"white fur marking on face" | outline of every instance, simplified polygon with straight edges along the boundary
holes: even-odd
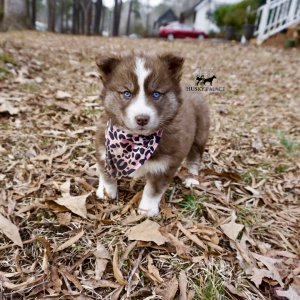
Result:
[[[162,157],[161,159],[157,159],[153,161],[151,160],[145,162],[143,166],[142,166],[130,175],[130,177],[137,178],[145,176],[147,173],[154,174],[161,174],[167,171],[167,170],[169,166],[169,161],[168,157]]]
[[[126,109],[128,119],[129,127],[133,129],[137,128],[135,117],[142,114],[150,117],[149,123],[145,127],[145,129],[150,128],[155,128],[158,124],[158,120],[156,111],[149,105],[147,104],[145,91],[144,88],[144,84],[145,80],[150,73],[150,70],[145,68],[145,61],[142,57],[137,57],[135,62],[136,66],[135,67],[135,71],[138,81],[139,91],[136,97],[132,102]]]
[[[105,191],[108,196],[108,197],[112,199],[116,199],[117,195],[117,182],[110,182],[106,181],[104,176],[100,174],[99,179],[99,185],[96,194],[99,199],[105,199]]]
[[[145,215],[149,217],[156,215],[159,213],[159,204],[164,191],[158,195],[154,196],[153,196],[151,191],[152,191],[151,187],[149,183],[147,183],[144,189],[142,199],[139,205],[138,209],[138,213],[141,214]]]

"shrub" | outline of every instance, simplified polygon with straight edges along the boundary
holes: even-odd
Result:
[[[230,5],[223,5],[216,9],[214,13],[214,20],[216,24],[220,27],[229,26],[234,26],[239,31],[241,31],[245,21],[249,24],[254,24],[256,17],[256,9],[260,6],[261,2],[260,0],[244,0],[241,2],[236,4]],[[246,20],[247,10],[248,5],[251,7],[251,11]]]

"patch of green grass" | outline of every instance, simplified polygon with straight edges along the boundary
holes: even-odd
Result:
[[[229,300],[226,294],[226,290],[223,284],[224,280],[220,274],[219,265],[217,264],[212,264],[205,268],[204,268],[200,274],[199,282],[192,282],[192,285],[196,293],[194,299],[209,300]]]
[[[257,161],[257,166],[255,166],[251,167],[244,171],[241,175],[242,180],[247,184],[251,184],[252,182],[252,177],[253,177],[257,180],[259,180],[266,179],[272,171],[273,170],[273,166],[270,161],[264,160],[259,160],[261,161]]]
[[[293,154],[298,150],[299,146],[299,144],[291,139],[290,137],[286,135],[282,132],[279,132],[278,135],[280,143],[286,150],[288,153],[289,154]]]
[[[284,173],[286,172],[289,167],[286,165],[280,164],[276,166],[275,169],[275,173],[279,174]]]
[[[98,93],[99,91],[99,86],[95,84],[90,84],[86,89],[86,94],[90,95],[94,95]]]
[[[40,90],[40,86],[37,84],[31,83],[33,84],[29,83],[25,83],[27,84],[22,84],[20,87],[20,88],[22,91],[31,92],[38,92]]]
[[[200,196],[202,197],[191,195],[183,195],[183,198],[186,200],[181,202],[180,203],[179,205],[183,208],[183,212],[189,215],[189,217],[193,218],[202,216],[205,208],[203,204],[203,202],[207,200],[207,197],[205,196]]]
[[[244,206],[239,206],[238,209],[237,218],[236,222],[245,225],[246,227],[250,227],[258,223],[260,219],[259,218],[259,217],[255,212],[253,209],[250,209]]]
[[[71,246],[74,252],[79,253],[83,251],[84,249],[85,248],[81,245],[76,243]]]
[[[2,79],[8,76],[10,73],[7,69],[0,67],[0,79]]]
[[[55,138],[49,137],[42,137],[41,141],[43,146],[47,146],[52,145],[55,140]]]
[[[251,167],[241,174],[241,177],[244,182],[248,184],[251,184],[252,180],[252,176],[256,178],[261,176],[261,171],[254,167]]]
[[[190,267],[191,263],[189,262],[184,261],[180,260],[171,260],[170,263],[173,268],[178,272],[181,272],[179,271],[184,270]]]
[[[16,63],[12,56],[8,53],[4,52],[2,53],[0,53],[0,62],[7,63],[9,63],[15,65]]]
[[[83,113],[84,115],[89,116],[94,116],[98,114],[99,112],[99,110],[92,108],[88,108],[84,110]]]

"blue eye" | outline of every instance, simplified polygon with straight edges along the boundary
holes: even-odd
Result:
[[[152,93],[153,100],[154,99],[155,100],[159,100],[159,99],[161,95],[159,92],[155,91]]]
[[[123,95],[125,99],[130,99],[132,97],[132,93],[129,91],[125,91],[124,90]]]

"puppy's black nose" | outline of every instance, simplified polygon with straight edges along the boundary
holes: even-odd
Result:
[[[136,123],[141,126],[144,126],[148,124],[150,117],[147,115],[139,115],[135,117]]]

